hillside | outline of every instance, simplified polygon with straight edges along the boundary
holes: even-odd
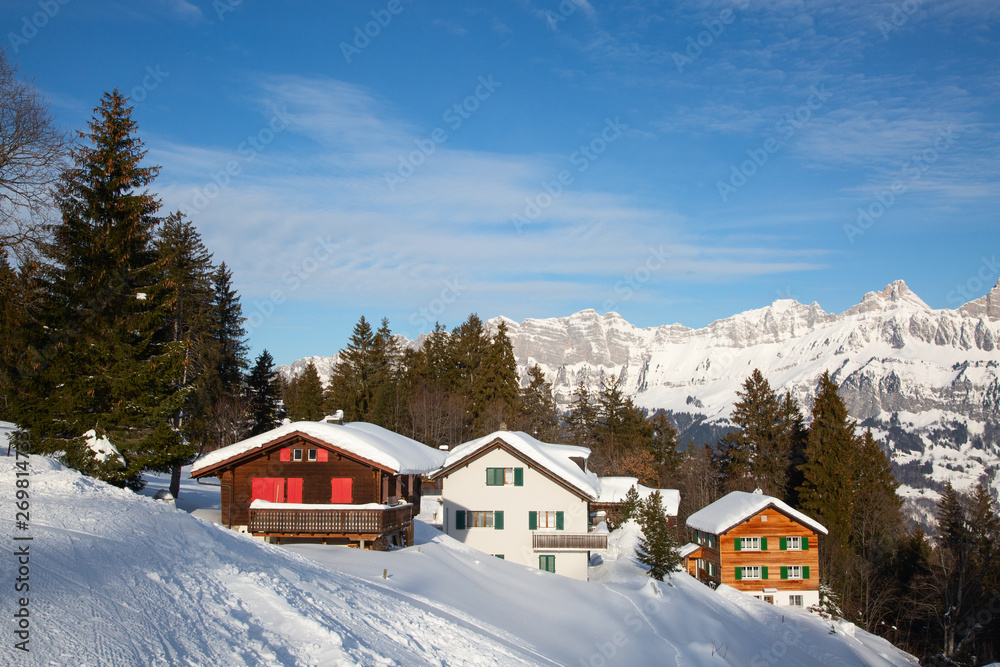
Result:
[[[672,411],[685,439],[713,440],[729,426],[728,418],[743,380],[758,367],[776,390],[792,392],[807,413],[818,377],[827,370],[838,384],[852,416],[886,443],[908,496],[932,498],[946,479],[965,489],[985,477],[1000,491],[1000,311],[1000,282],[986,295],[953,310],[931,308],[899,280],[880,291],[867,293],[858,304],[840,314],[827,313],[817,304],[804,305],[788,298],[694,329],[678,324],[639,329],[614,312],[601,315],[591,309],[562,318],[506,320],[522,379],[528,365],[537,363],[553,383],[558,402],[565,408],[580,380],[596,392],[602,379],[612,374],[621,378],[625,389],[642,407]],[[332,368],[332,358],[322,358],[323,368]],[[501,317],[486,322],[494,328]]]
[[[730,590],[714,592],[680,573],[671,585],[650,583],[629,561],[631,533],[620,535],[622,549],[595,572],[603,582],[582,583],[511,564],[466,548],[425,525],[418,530],[420,546],[383,554],[321,546],[276,547],[229,531],[168,505],[82,477],[45,458],[31,457],[31,652],[17,656],[16,664],[135,665],[545,665],[661,664],[665,658],[679,665],[828,664],[904,665],[917,662],[884,641],[843,623],[833,626],[810,614],[765,605]],[[7,535],[15,533],[12,485],[0,486],[0,513]],[[0,456],[0,475],[13,479],[13,459]]]

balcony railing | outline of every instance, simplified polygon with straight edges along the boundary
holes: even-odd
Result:
[[[261,533],[298,535],[383,535],[403,528],[412,522],[413,504],[406,504],[399,506],[381,509],[286,509],[282,508],[250,509],[248,531],[255,534]]]
[[[577,551],[606,550],[608,534],[603,533],[567,534],[555,532],[557,533],[532,533],[532,546],[534,550],[573,550]]]

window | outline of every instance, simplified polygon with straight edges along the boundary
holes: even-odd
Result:
[[[735,576],[736,580],[768,580],[768,566],[743,566],[735,568]]]
[[[718,577],[718,569],[716,565],[712,562],[707,562],[707,572],[710,577]]]
[[[789,595],[789,606],[802,607],[803,605],[803,595]]]
[[[696,559],[696,571],[706,570],[706,561],[703,559]]]
[[[504,526],[503,515],[503,511],[474,511],[470,510],[463,513],[465,514],[464,522],[459,521],[460,525],[455,526],[458,528],[493,528],[498,530],[502,530]]]
[[[780,539],[781,544],[780,547],[783,550],[790,550],[797,551],[802,549],[802,537],[786,537]]]
[[[564,530],[564,512],[560,511],[534,511],[529,512],[528,523],[529,530],[547,529],[548,530]]]
[[[741,549],[744,550],[755,551],[760,550],[760,538],[756,537],[741,538]]]
[[[787,566],[787,579],[801,579],[802,575],[801,566]]]
[[[556,573],[555,566],[555,555],[540,555],[539,558],[539,569],[552,573]]]
[[[517,486],[523,486],[523,468],[486,468],[486,486],[506,486],[510,485]]]
[[[296,448],[292,450],[292,461],[301,461],[303,458],[303,450],[300,448]]]
[[[316,461],[317,459],[317,449],[308,449],[307,452],[307,460],[312,461]]]
[[[767,515],[761,515],[761,522],[767,522],[768,518]]]

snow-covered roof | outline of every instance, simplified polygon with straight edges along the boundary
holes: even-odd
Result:
[[[734,491],[691,515],[687,520],[687,525],[691,528],[712,534],[719,535],[746,519],[771,506],[821,534],[827,534],[827,529],[820,523],[791,507],[779,499],[758,493]]]
[[[208,453],[196,460],[192,467],[192,475],[228,460],[269,444],[297,432],[341,450],[385,467],[399,474],[424,474],[438,469],[444,462],[445,454],[414,440],[370,423],[358,422],[342,424],[302,421],[285,424],[269,431]]]
[[[683,546],[678,550],[679,556],[682,558],[686,558],[703,546],[696,543],[689,542]]]
[[[590,449],[577,446],[542,442],[524,432],[498,431],[486,436],[464,443],[447,453],[447,458],[442,467],[442,471],[492,446],[499,439],[510,448],[537,464],[591,500],[596,500],[600,492],[600,482],[596,474],[582,469],[572,458],[580,458],[586,461],[590,454]]]
[[[655,489],[639,484],[636,477],[599,477],[600,491],[596,502],[604,503],[622,502],[631,487],[635,486],[640,499],[644,500],[654,491],[658,490],[661,495],[667,514],[671,516],[677,516],[680,500],[680,491],[673,489]]]

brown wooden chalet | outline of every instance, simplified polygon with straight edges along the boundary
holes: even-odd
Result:
[[[373,424],[357,423],[294,422],[201,456],[192,467],[192,478],[218,478],[221,490],[221,514],[223,525],[279,543],[283,538],[308,538],[365,548],[386,549],[391,544],[403,546],[413,543],[413,517],[419,512],[422,475],[439,467],[445,454]]]
[[[684,548],[685,568],[691,575],[713,586],[725,584],[773,604],[806,607],[819,603],[819,536],[828,534],[826,528],[818,522],[775,498],[757,493],[733,492],[693,514],[687,520],[687,526],[695,531],[695,542]]]

